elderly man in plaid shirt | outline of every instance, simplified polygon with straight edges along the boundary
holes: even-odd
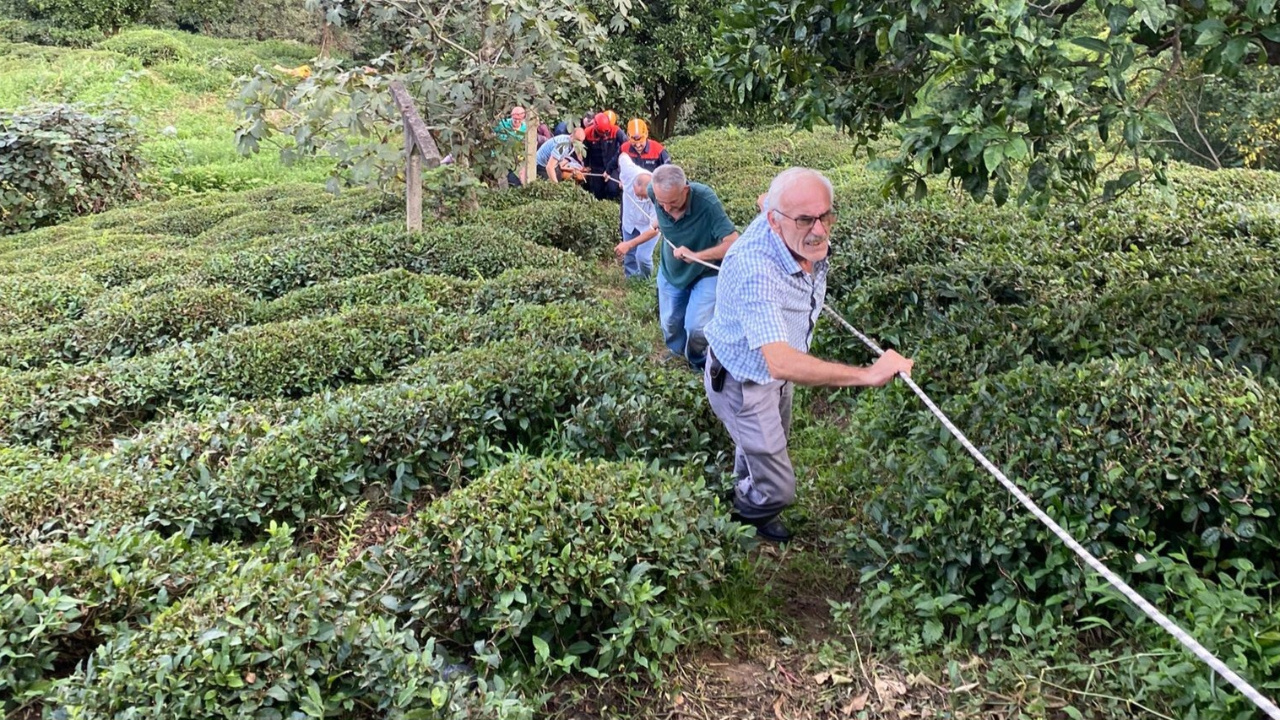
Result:
[[[705,373],[705,384],[710,404],[735,441],[735,517],[756,527],[760,538],[783,543],[792,536],[777,516],[794,501],[796,480],[787,449],[794,383],[809,386],[884,386],[899,372],[910,372],[913,362],[890,350],[870,367],[857,367],[824,361],[808,355],[814,327],[825,298],[830,234],[835,215],[831,182],[815,170],[791,167],[772,181],[762,212],[728,250],[721,267],[714,318],[705,329],[711,352]]]

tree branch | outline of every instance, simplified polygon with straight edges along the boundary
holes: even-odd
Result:
[[[1030,4],[1042,18],[1069,18],[1084,7],[1088,0],[1071,0],[1070,2],[1042,5]]]
[[[1170,66],[1156,83],[1150,89],[1137,104],[1137,108],[1145,108],[1164,88],[1172,77],[1182,70],[1183,64],[1183,59],[1180,32],[1173,32],[1172,46],[1173,56]]]

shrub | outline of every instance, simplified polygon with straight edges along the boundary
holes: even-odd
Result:
[[[93,298],[102,293],[104,288],[100,282],[87,275],[23,275],[0,277],[0,331],[9,332],[25,329],[38,329],[79,317]]]
[[[0,38],[16,43],[29,43],[38,45],[55,46],[83,49],[91,47],[102,39],[102,32],[95,29],[79,29],[62,27],[46,22],[11,19],[0,19]]]
[[[394,222],[399,218],[399,223],[403,226],[404,199],[399,197],[375,190],[363,189],[350,189],[343,192],[314,213],[312,217],[313,225],[318,228],[335,229],[345,229],[352,226]]]
[[[450,295],[467,296],[471,288],[467,282],[452,277],[437,275],[419,275],[403,268],[309,286],[289,293],[262,305],[256,315],[261,323],[337,312],[357,306],[390,305],[403,303],[450,306],[459,304]]]
[[[191,237],[196,237],[226,220],[234,218],[252,210],[250,205],[237,203],[224,203],[214,206],[185,209],[177,208],[158,214],[152,213],[144,220],[136,225],[138,232]]]
[[[252,555],[248,550],[128,528],[117,532],[91,531],[84,536],[24,547],[0,543],[0,655],[7,660],[0,667],[0,696],[5,698],[3,709],[9,713],[26,700],[45,697],[58,668],[69,668],[87,658],[98,643],[119,633],[118,626],[131,626],[166,608]]]
[[[112,253],[122,250],[155,250],[177,245],[172,237],[159,235],[129,234],[116,231],[97,231],[87,230],[82,233],[76,233],[37,246],[19,249],[6,253],[0,264],[0,271],[12,274],[41,272],[50,274],[77,271],[81,263],[92,263],[106,253]]]
[[[74,342],[77,358],[128,357],[149,353],[175,344],[197,342],[216,334],[250,322],[252,302],[239,293],[227,288],[215,287],[178,290],[137,297],[122,293],[110,304],[90,311],[74,325]]]
[[[1114,355],[1142,355],[1160,351],[1188,355],[1205,346],[1213,355],[1271,376],[1280,372],[1275,360],[1280,357],[1273,289],[1278,284],[1274,261],[1264,250],[1236,245],[1208,249],[1197,247],[1165,250],[1158,255],[1139,253],[1095,253],[1080,259],[1037,244],[1004,249],[993,246],[944,263],[913,265],[834,289],[828,303],[872,336],[917,357],[926,379],[958,389],[980,374],[1009,370],[1025,357],[1046,362],[1079,362]],[[862,361],[867,357],[861,343],[833,323],[820,323],[816,352]]]
[[[504,191],[490,191],[482,193],[479,198],[481,213],[493,210],[506,210],[517,207],[523,207],[551,202],[564,202],[585,207],[595,202],[592,196],[584,189],[573,183],[536,182]]]
[[[159,410],[174,405],[200,407],[213,396],[240,398],[296,397],[348,382],[367,382],[385,379],[399,367],[424,354],[513,337],[558,338],[560,342],[575,342],[589,349],[635,347],[643,342],[639,333],[592,306],[569,304],[562,306],[534,306],[480,316],[451,318],[435,307],[407,305],[357,309],[331,317],[254,326],[145,357],[30,372],[0,377],[0,397],[6,414],[0,416],[0,437],[10,443],[66,448],[79,441],[118,432],[150,419]]]
[[[146,67],[179,62],[190,59],[190,52],[186,45],[169,33],[150,29],[132,29],[117,34],[99,43],[98,48],[136,58]]]
[[[593,203],[586,205],[553,201],[538,203],[485,214],[485,224],[516,229],[523,239],[567,251],[582,257],[612,257],[612,249],[620,240],[620,210],[616,203]]]
[[[98,521],[114,526],[139,521],[201,534],[249,531],[274,517],[303,518],[334,511],[350,498],[376,484],[398,501],[418,491],[437,492],[471,478],[494,464],[503,449],[568,449],[581,454],[612,459],[644,458],[672,468],[703,461],[728,444],[701,399],[699,382],[687,372],[651,366],[642,358],[615,360],[621,346],[585,334],[582,321],[543,312],[525,314],[500,342],[426,358],[405,371],[396,384],[348,389],[288,405],[236,403],[226,408],[212,407],[197,418],[173,421],[122,444],[114,454],[75,461],[20,457],[0,479],[5,533],[24,536],[74,530]],[[501,337],[492,327],[485,336]]]
[[[593,288],[586,276],[586,269],[576,263],[560,267],[537,269],[515,268],[506,271],[491,280],[484,281],[477,286],[469,298],[470,310],[474,312],[487,312],[503,306],[525,304],[543,305],[574,300],[586,300],[591,297]]]
[[[409,233],[390,224],[329,235],[304,237],[213,258],[198,272],[199,282],[224,284],[243,289],[257,298],[272,299],[308,285],[400,268],[423,274],[445,274],[466,278],[495,276],[511,268],[549,268],[565,266],[573,262],[572,256],[519,239],[507,230],[474,226],[444,226],[421,233]]]
[[[114,33],[122,27],[141,18],[150,8],[151,0],[9,0],[17,12],[33,20],[46,21],[58,27],[74,29],[97,29],[102,32]]]
[[[158,275],[173,274],[196,268],[202,263],[203,254],[178,250],[151,249],[129,249],[107,253],[69,266],[102,283],[106,287],[120,287]]]
[[[1228,558],[1251,563],[1272,578],[1279,535],[1275,528],[1277,468],[1271,460],[1280,452],[1280,412],[1274,382],[1259,383],[1217,364],[1104,360],[1078,365],[1029,365],[982,380],[943,408],[977,445],[999,460],[1009,475],[1090,551],[1125,576],[1133,572],[1135,554],[1181,553],[1207,568]],[[1035,628],[1104,611],[1082,600],[1089,579],[1070,551],[1014,502],[991,502],[992,482],[953,441],[939,442],[939,428],[931,415],[912,409],[901,390],[870,397],[851,425],[858,437],[850,442],[860,456],[850,493],[861,501],[863,517],[852,531],[855,562],[877,564],[890,557],[905,565],[902,590],[921,582],[912,592],[934,625],[925,642],[936,642],[943,627],[957,636],[991,642],[1032,639]],[[875,595],[889,593],[888,579]]]
[[[139,197],[141,192],[137,177],[141,162],[138,156],[138,138],[124,114],[113,109],[93,115],[74,105],[30,106],[16,111],[0,111],[0,235],[22,231],[59,222],[73,215],[97,212],[122,201]]]
[[[137,717],[201,719],[214,715],[288,717],[333,713],[355,718],[410,717],[455,720],[472,717],[527,720],[532,711],[500,681],[473,689],[471,677],[445,674],[450,659],[434,641],[423,642],[388,616],[384,607],[357,575],[310,556],[282,549],[276,553],[265,552],[211,580],[207,590],[186,597],[171,610],[154,618],[143,630],[108,640],[72,678],[60,684],[48,703],[59,712],[82,718],[113,718],[125,714]],[[163,702],[156,702],[157,688],[163,688]]]
[[[557,674],[582,669],[590,674],[658,670],[660,659],[710,629],[703,626],[708,597],[736,558],[739,532],[714,494],[700,482],[649,469],[642,465],[539,459],[513,462],[431,504],[397,537],[383,564],[401,569],[391,577],[392,586],[405,589],[396,603],[464,647],[483,640],[541,670]]]

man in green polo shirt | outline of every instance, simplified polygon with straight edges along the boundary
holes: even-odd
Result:
[[[660,270],[657,278],[660,318],[666,344],[673,354],[685,357],[694,368],[702,369],[705,364],[707,343],[703,330],[714,314],[718,273],[694,261],[718,263],[739,234],[712,188],[700,183],[690,183],[680,166],[668,164],[654,170],[648,196],[654,201],[657,226],[664,237],[677,247],[674,251],[664,242],[661,246]]]

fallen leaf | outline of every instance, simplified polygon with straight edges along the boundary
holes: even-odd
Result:
[[[906,685],[900,681],[889,679],[885,679],[877,677],[874,682],[875,689],[878,695],[883,696],[895,697],[905,695],[907,691]]]
[[[815,684],[821,685],[826,683],[832,676],[834,674],[829,671],[824,671],[817,674],[813,677]]]
[[[786,718],[782,712],[781,708],[783,701],[784,703],[785,696],[779,696],[773,706],[774,713],[777,720],[786,720]]]
[[[831,680],[834,685],[850,684],[855,681],[851,678],[843,675],[832,673]]]
[[[866,707],[869,697],[869,692],[865,692],[851,699],[850,702],[842,707],[842,714],[848,716],[861,711]]]

